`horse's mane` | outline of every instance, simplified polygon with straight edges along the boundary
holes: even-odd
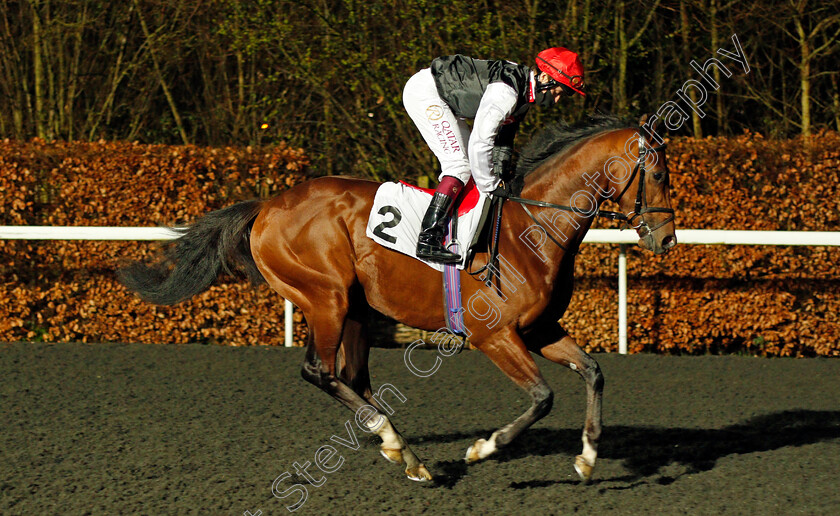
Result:
[[[564,121],[547,126],[533,137],[521,151],[516,170],[516,175],[522,177],[531,173],[552,156],[563,151],[575,143],[598,133],[610,130],[634,127],[632,123],[609,114],[599,113],[589,114],[585,119],[570,125]]]

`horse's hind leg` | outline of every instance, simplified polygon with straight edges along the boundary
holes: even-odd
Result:
[[[537,366],[516,331],[512,329],[508,329],[486,340],[476,344],[507,376],[531,395],[533,404],[513,422],[494,432],[488,440],[480,439],[468,449],[465,459],[469,464],[483,459],[510,443],[513,439],[549,412],[553,402],[553,393],[541,375]]]
[[[338,400],[356,414],[356,424],[360,421],[383,439],[382,454],[391,462],[405,462],[407,475],[410,479],[420,481],[431,480],[432,476],[408,446],[406,441],[395,429],[382,409],[380,401],[371,392],[367,363],[368,350],[364,335],[363,322],[353,317],[342,320],[338,317],[328,318],[329,311],[320,305],[316,317],[306,319],[310,327],[309,342],[302,373],[303,378],[317,386]],[[341,359],[337,360],[339,343],[342,343]]]
[[[368,366],[369,350],[367,330],[364,314],[352,315],[345,322],[341,346],[338,354],[336,367],[340,380],[349,386],[369,404],[383,413],[393,414],[394,410],[387,402],[381,400],[388,391],[388,387],[381,388],[381,394],[374,395],[372,391]],[[425,470],[425,474],[418,472],[422,465],[409,447],[406,440],[395,428],[388,418],[384,414],[381,423],[375,431],[382,440],[380,453],[392,463],[406,463],[409,469],[419,469],[413,473],[407,471],[408,476],[415,480],[427,480],[431,478]]]
[[[341,340],[342,344],[339,349],[336,361],[336,369],[339,379],[350,387],[358,394],[369,401],[372,395],[368,365],[369,355],[369,350],[366,323],[363,319],[364,315],[360,314],[359,318],[348,314],[343,330]]]
[[[544,328],[527,335],[525,341],[529,349],[552,361],[568,367],[581,375],[586,384],[586,419],[582,436],[583,444],[582,454],[577,456],[575,462],[575,469],[583,481],[588,481],[591,477],[597,456],[597,449],[601,431],[601,411],[604,377],[597,362],[577,345],[575,341],[559,324],[554,323]]]

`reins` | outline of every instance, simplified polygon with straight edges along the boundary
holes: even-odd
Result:
[[[627,214],[618,212],[598,209],[593,216],[626,222],[627,226],[645,231],[644,236],[653,232],[674,219],[674,212],[673,208],[649,207],[647,203],[645,183],[646,169],[645,163],[648,153],[655,153],[666,149],[666,143],[649,149],[645,145],[644,137],[640,131],[638,140],[639,154],[630,178],[616,201],[620,201],[638,173],[639,179],[633,211]],[[492,194],[495,211],[495,227],[491,235],[490,248],[490,255],[487,263],[475,272],[467,272],[472,275],[477,275],[489,269],[492,263],[493,269],[489,270],[486,282],[489,286],[492,281],[492,277],[498,274],[498,250],[502,208],[506,199],[521,205],[526,213],[554,244],[563,250],[568,251],[567,247],[560,243],[529,210],[528,205],[566,211],[592,217],[591,212],[568,206],[514,196],[503,188],[497,188]],[[671,215],[651,228],[644,219],[644,215],[650,213],[667,213]],[[637,217],[642,221],[634,227],[633,222]]]
[[[627,214],[618,212],[598,209],[593,215],[596,216],[625,222],[629,226],[635,229],[642,228],[650,233],[674,219],[674,212],[673,208],[649,207],[647,203],[645,182],[646,170],[645,162],[648,153],[656,153],[666,148],[666,143],[650,149],[646,147],[644,138],[640,133],[639,138],[639,156],[634,167],[630,178],[617,200],[621,199],[638,173],[639,181],[633,211]],[[527,205],[556,209],[588,216],[593,216],[591,212],[572,207],[510,195],[508,191],[503,189],[497,189],[492,195],[521,204],[528,215],[538,226],[545,230],[543,224],[528,210]],[[647,224],[643,216],[649,213],[667,213],[671,215],[664,221],[651,228]],[[552,236],[550,232],[546,231],[547,236],[562,249],[567,249]],[[638,216],[643,220],[637,225],[633,227],[633,222]]]

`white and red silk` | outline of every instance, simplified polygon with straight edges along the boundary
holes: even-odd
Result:
[[[488,85],[483,94],[474,120],[472,132],[464,120],[458,118],[440,97],[430,70],[425,68],[413,76],[406,84],[403,100],[406,109],[428,145],[441,163],[441,176],[453,176],[465,183],[472,177],[481,193],[489,193],[496,189],[500,181],[493,172],[492,151],[497,136],[503,125],[513,122],[512,116],[516,108],[518,96],[514,88],[502,82],[495,82]],[[532,72],[530,79],[529,101],[533,102],[535,98],[535,78]],[[430,119],[429,112],[435,114]]]

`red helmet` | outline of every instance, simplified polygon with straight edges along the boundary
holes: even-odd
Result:
[[[584,68],[579,59],[578,54],[562,47],[553,47],[542,51],[536,56],[536,64],[541,71],[546,73],[556,81],[565,85],[571,88],[578,93],[585,96],[583,89],[585,88],[584,75]]]

